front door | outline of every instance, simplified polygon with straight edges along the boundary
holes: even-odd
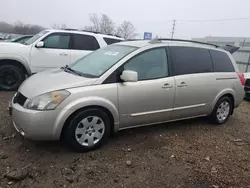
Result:
[[[120,128],[124,128],[132,126],[136,126],[163,122],[171,119],[171,115],[173,107],[174,102],[175,88],[175,81],[173,77],[169,77],[168,70],[168,64],[167,59],[166,52],[165,48],[154,48],[141,53],[137,55],[131,59],[123,65],[123,70],[130,70],[138,72],[138,82],[124,82],[118,84],[118,90],[120,118]]]
[[[31,64],[32,72],[34,73],[42,71],[47,69],[54,68],[59,68],[66,65],[70,63],[71,55],[71,51],[69,48],[70,38],[70,34],[64,33],[54,33],[49,35],[42,40],[44,42],[44,46],[40,48],[33,46],[32,49],[30,59],[31,57]]]

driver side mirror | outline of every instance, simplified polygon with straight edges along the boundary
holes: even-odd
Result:
[[[121,75],[120,77],[123,81],[128,82],[137,82],[138,80],[138,73],[134,71],[126,70],[124,70]]]
[[[44,43],[45,42],[41,41],[37,43],[36,46],[37,48],[41,48],[44,47]]]

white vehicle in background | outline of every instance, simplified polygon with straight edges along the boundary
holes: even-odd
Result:
[[[119,37],[110,35],[105,35],[97,33],[92,32],[68,29],[64,30],[53,30],[45,30],[32,37],[28,41],[23,44],[2,42],[0,44],[0,90],[16,90],[26,77],[38,72],[49,69],[54,68],[62,67],[72,63],[91,52],[95,50],[114,43],[122,41],[123,39]]]

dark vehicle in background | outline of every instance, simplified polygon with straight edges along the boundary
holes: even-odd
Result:
[[[245,80],[245,84],[244,88],[245,92],[245,99],[249,101],[250,101],[250,72],[246,72],[248,73],[244,73]]]
[[[25,36],[21,36],[13,39],[9,42],[14,42],[23,44],[32,37],[34,36],[32,35],[23,35]]]

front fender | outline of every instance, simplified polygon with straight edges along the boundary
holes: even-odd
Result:
[[[11,54],[7,53],[1,54],[0,52],[0,60],[14,60],[22,64],[25,68],[29,76],[30,75],[31,75],[32,72],[31,71],[28,61],[23,57],[17,54]]]
[[[53,134],[55,138],[60,138],[61,132],[64,125],[66,121],[72,113],[79,109],[88,107],[89,106],[99,106],[107,109],[108,110],[109,110],[113,117],[114,121],[114,130],[115,132],[118,131],[119,127],[119,115],[117,107],[110,101],[106,99],[99,97],[87,97],[85,98],[81,98],[73,101],[64,106],[57,117],[54,125]]]

